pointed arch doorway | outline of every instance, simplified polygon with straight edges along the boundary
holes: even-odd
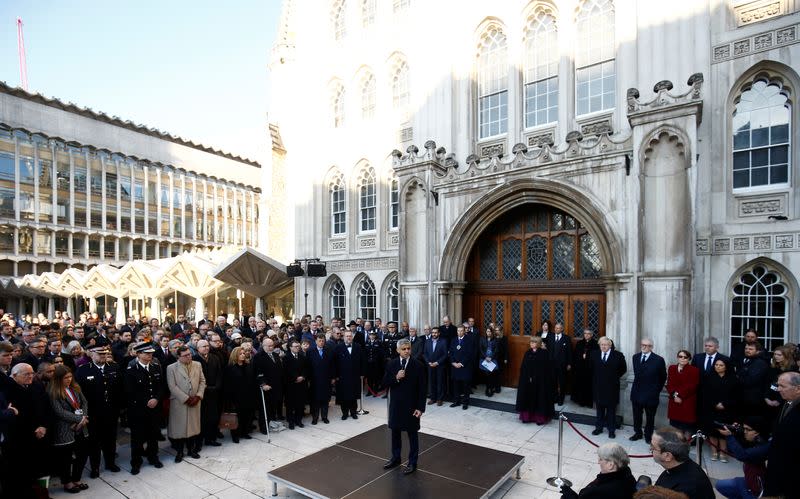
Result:
[[[519,368],[525,352],[529,347],[530,338],[538,332],[544,320],[563,323],[567,332],[574,337],[588,328],[601,335],[605,335],[605,286],[601,278],[603,272],[600,251],[592,234],[573,216],[557,208],[542,204],[528,203],[514,208],[498,218],[477,238],[467,263],[464,308],[467,316],[473,316],[483,329],[491,322],[503,329],[508,342],[508,363],[503,374],[503,385],[517,387]]]

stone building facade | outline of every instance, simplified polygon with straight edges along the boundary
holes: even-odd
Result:
[[[296,310],[303,310],[304,286],[308,285],[309,314],[408,320],[413,325],[438,324],[443,315],[501,325],[509,339],[515,365],[543,320],[564,322],[571,333],[587,328],[609,336],[628,357],[637,351],[641,337],[653,337],[657,351],[672,360],[680,347],[700,351],[704,336],[715,335],[726,353],[750,326],[760,331],[768,348],[798,339],[800,243],[796,96],[800,63],[800,3],[793,0],[680,0],[665,8],[633,0],[576,0],[491,2],[287,0],[271,67],[277,97],[271,116],[284,141],[288,189],[295,201],[294,236],[296,257],[319,257],[328,263],[328,277],[297,282]],[[515,385],[514,369],[505,381]]]

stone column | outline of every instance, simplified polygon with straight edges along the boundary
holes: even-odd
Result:
[[[47,319],[52,320],[55,316],[55,305],[54,298],[50,297],[49,299],[48,297],[47,314]]]
[[[195,323],[202,319],[205,309],[203,297],[202,296],[195,299]]]
[[[123,297],[118,297],[116,301],[116,305],[115,322],[116,325],[122,325],[126,323],[126,318],[125,301]]]
[[[90,297],[89,300],[89,312],[92,313],[96,313],[97,311],[97,302],[96,297]]]
[[[255,302],[255,315],[257,318],[260,314],[264,314],[265,308],[265,304],[264,299],[260,297],[256,297]]]
[[[161,321],[160,300],[158,297],[152,297],[150,305],[150,318],[155,318]]]
[[[74,319],[74,312],[73,297],[69,297],[68,296],[67,301],[66,311],[69,317]]]

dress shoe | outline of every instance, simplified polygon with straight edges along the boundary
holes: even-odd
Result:
[[[244,434],[240,436],[242,437],[240,438],[247,439],[252,439],[252,436],[248,434]]]
[[[441,406],[443,405],[443,401],[442,400],[438,400],[436,403],[437,406]]]
[[[295,427],[294,423],[289,423],[288,427],[290,431],[295,429]]]
[[[312,419],[311,425],[312,423],[312,425],[316,425],[318,424],[318,420],[316,419]]]
[[[416,465],[406,465],[408,466],[404,467],[403,472],[404,475],[409,475],[415,472],[417,468]]]
[[[642,439],[644,437],[640,434],[635,434],[630,437],[629,438],[630,441],[637,441]]]
[[[236,437],[232,436],[232,440],[234,444],[235,442],[237,445],[240,441],[239,437],[237,435]]]
[[[130,472],[133,475],[138,475],[140,471],[140,465],[132,465]]]
[[[299,422],[295,425],[300,428],[304,428],[306,426],[301,422]]]
[[[113,464],[107,465],[105,467],[106,471],[117,472],[121,471],[121,468],[115,464],[111,463]]]
[[[204,445],[217,447],[215,446],[219,446],[223,445],[215,440],[206,440],[204,444]]]
[[[601,429],[596,429],[591,432],[593,436],[594,435],[599,435],[603,433],[603,430]]]
[[[67,488],[65,485],[64,490],[65,492],[69,493],[73,493],[73,494],[81,492],[81,491],[80,487],[76,486],[71,487],[73,488]]]
[[[490,396],[490,392],[488,388],[485,391],[485,396],[489,397]]]
[[[349,416],[353,419],[356,420],[358,419],[358,415],[355,413],[353,413]]]
[[[224,438],[224,437],[221,431],[218,431],[217,434],[217,438],[220,439]]]
[[[645,443],[649,445],[651,444],[651,437],[646,437],[645,439]]]
[[[488,393],[488,397],[491,397],[489,398],[493,397],[494,393],[493,391],[489,391]]]
[[[259,431],[261,432],[260,433],[264,435],[268,435],[268,431],[267,429],[263,429]]]
[[[345,414],[343,415],[342,415],[341,419],[343,420],[347,420],[348,416],[349,415]]]
[[[177,453],[174,459],[175,463],[179,463],[183,461],[183,453]]]
[[[323,423],[328,424],[331,422],[326,418],[322,418]]]
[[[396,460],[389,460],[384,464],[383,469],[387,470],[398,466],[401,464],[399,460],[395,461]]]
[[[85,483],[80,482],[76,484],[78,485],[76,486],[80,489],[78,490],[87,490],[89,487],[89,485]]]
[[[199,453],[196,451],[192,451],[194,452],[190,452],[189,455],[191,457],[194,459],[198,459],[201,457]]]
[[[615,432],[609,432],[609,433],[608,437],[615,440],[616,436]]]
[[[460,405],[458,401],[456,401],[450,404],[451,409],[453,407],[458,407],[456,406]]]
[[[99,470],[97,469],[92,469],[90,472],[89,477],[93,479],[98,478],[99,476]]]
[[[463,404],[462,407],[463,410],[467,410],[469,407],[469,405],[467,404]]]
[[[431,401],[430,399],[427,403],[427,405],[432,405],[436,402],[435,401],[431,399]]]
[[[163,468],[163,464],[160,460],[156,459],[156,460],[150,462],[154,467],[158,469]]]

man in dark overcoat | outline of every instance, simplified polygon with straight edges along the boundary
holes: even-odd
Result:
[[[254,371],[259,389],[263,392],[267,420],[265,421],[264,407],[257,411],[261,434],[268,434],[267,425],[269,424],[270,429],[276,430],[280,426],[277,421],[282,414],[284,379],[284,367],[281,359],[275,348],[275,342],[270,336],[262,340],[262,349],[253,358]]]
[[[302,421],[308,391],[309,365],[305,353],[301,351],[301,343],[295,339],[289,339],[290,352],[284,357],[284,363],[286,386],[286,405],[288,426],[290,430],[294,429],[295,425],[301,428],[305,427]]]
[[[547,336],[546,345],[550,358],[552,362],[556,381],[554,399],[558,405],[563,405],[566,392],[567,376],[572,366],[572,344],[571,337],[565,334],[563,324],[557,323],[554,328],[556,332]]]
[[[131,474],[135,475],[139,473],[142,463],[143,457],[147,457],[149,463],[158,468],[164,467],[158,457],[158,441],[160,434],[161,402],[167,389],[165,380],[160,366],[153,362],[153,355],[155,349],[150,342],[142,342],[134,348],[137,357],[130,361],[123,374],[123,380],[128,406],[128,419],[131,431]]]
[[[353,332],[346,330],[344,334],[344,342],[336,347],[335,354],[336,400],[342,411],[342,420],[347,420],[348,414],[354,419],[358,419],[357,412],[357,402],[361,395],[362,383],[362,377],[365,373],[366,363],[364,353],[360,345],[354,342]]]
[[[456,336],[449,345],[449,360],[451,368],[451,377],[453,384],[454,401],[450,407],[457,407],[460,403],[465,411],[469,406],[470,386],[475,360],[474,344],[465,334],[465,327],[458,327]]]
[[[331,387],[333,383],[334,373],[334,358],[333,351],[325,346],[326,340],[324,333],[319,333],[315,339],[316,344],[309,348],[307,356],[309,360],[310,368],[310,401],[312,417],[312,425],[316,425],[319,419],[322,419],[323,423],[328,424],[328,408],[332,392]]]
[[[389,461],[384,465],[384,469],[390,469],[399,465],[401,461],[402,431],[407,432],[410,446],[408,463],[404,471],[406,475],[414,472],[418,465],[420,417],[425,410],[426,388],[425,370],[423,364],[411,357],[411,345],[408,339],[404,338],[397,342],[397,350],[399,357],[388,362],[385,373],[383,383],[389,389],[389,402],[388,425],[392,434],[392,455]]]
[[[429,383],[429,394],[430,398],[429,405],[435,403],[440,407],[445,393],[445,371],[448,354],[448,348],[446,340],[440,338],[439,328],[435,327],[431,329],[430,337],[425,343],[424,353],[423,357],[426,364]]]
[[[609,438],[615,438],[616,422],[616,407],[619,401],[620,379],[627,371],[627,365],[623,354],[613,349],[611,340],[602,336],[598,341],[600,350],[593,353],[592,364],[594,400],[596,407],[596,416],[595,429],[591,434],[596,435],[601,435],[603,426],[608,427]]]
[[[634,374],[634,379],[630,395],[630,399],[632,403],[634,435],[628,439],[632,441],[637,441],[644,437],[649,445],[654,429],[654,421],[660,399],[660,394],[663,389],[667,376],[665,360],[653,352],[653,341],[648,338],[643,338],[640,343],[641,351],[633,356],[632,362]],[[644,434],[642,430],[642,412],[646,415]]]
[[[222,444],[217,441],[218,427],[221,409],[222,385],[224,374],[224,366],[217,355],[211,354],[209,341],[202,339],[197,342],[197,354],[193,358],[200,363],[206,381],[206,385],[201,406],[201,434],[204,440],[204,444],[210,446],[219,446]]]

